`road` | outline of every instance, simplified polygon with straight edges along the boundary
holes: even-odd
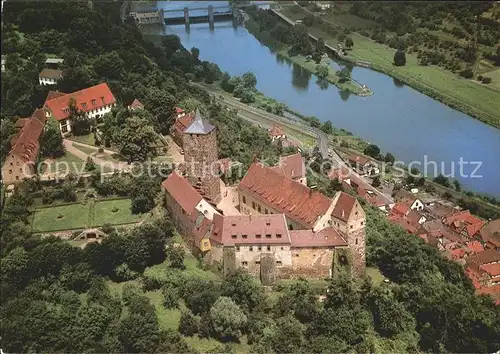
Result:
[[[393,204],[394,202],[392,198],[384,194],[380,191],[376,189],[367,182],[346,164],[337,152],[331,147],[330,147],[328,135],[318,129],[306,125],[299,121],[285,118],[254,107],[249,106],[236,100],[236,99],[224,96],[222,103],[231,108],[237,109],[240,117],[254,124],[260,125],[262,119],[269,121],[272,124],[277,124],[291,126],[296,130],[298,130],[315,137],[316,143],[323,158],[331,161],[333,168],[338,168],[343,167],[348,169],[350,174],[358,178],[362,187],[368,190],[372,190],[378,196],[383,200],[386,205]],[[255,117],[261,118],[256,120]]]

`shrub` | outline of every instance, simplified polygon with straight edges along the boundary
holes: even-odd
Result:
[[[491,83],[492,79],[489,77],[483,77],[482,82],[482,83],[487,84]]]
[[[483,80],[483,76],[482,75],[478,75],[477,78],[478,81],[482,81]]]
[[[401,50],[397,50],[394,56],[394,64],[397,66],[404,66],[406,63],[406,59],[405,52]]]

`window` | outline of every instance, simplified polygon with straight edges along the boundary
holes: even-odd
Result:
[[[236,251],[240,251],[240,246],[236,246]]]
[[[248,262],[246,261],[242,261],[241,263],[243,267],[244,267],[248,266]]]
[[[15,176],[15,179],[18,180],[19,180],[19,176]]]
[[[260,246],[258,246],[258,250],[261,251],[262,249],[262,247]]]
[[[100,97],[104,105],[105,102],[104,99],[104,96],[102,96]]]
[[[270,226],[270,221],[266,221],[266,226]]]
[[[271,246],[267,246],[267,251],[271,251]]]
[[[353,225],[350,225],[350,229],[353,229]]]
[[[276,238],[281,239],[282,235],[280,234],[276,234]]]
[[[247,239],[247,235],[245,234],[243,234],[242,237],[243,239]]]
[[[358,243],[358,239],[356,237],[355,242],[356,246]]]
[[[284,249],[284,247],[281,247],[281,251],[285,250]]]
[[[237,235],[233,235],[235,234],[231,235],[232,240],[233,239],[236,239],[237,237]]]
[[[235,227],[237,225],[234,223],[232,223],[232,227]]]
[[[250,252],[254,251],[253,250],[253,246],[250,246],[249,249]]]
[[[266,238],[270,239],[272,236],[271,234],[266,234]]]
[[[12,174],[12,170],[9,170],[9,173]]]
[[[10,165],[13,166],[13,163],[11,161]]]
[[[282,261],[276,261],[277,266],[281,266],[282,265]]]
[[[95,105],[96,104],[96,100],[94,99],[91,100],[92,105]]]
[[[265,214],[268,214],[268,210],[266,208],[265,210]]]
[[[364,225],[364,221],[361,221],[361,225]]]
[[[252,202],[252,208],[255,209],[256,209],[256,205],[255,202]]]
[[[84,110],[87,106],[87,104],[86,103],[82,103],[81,105]]]
[[[22,168],[21,169],[20,167],[19,172],[22,173]]]
[[[255,236],[258,240],[259,238],[260,240],[261,236],[260,234],[256,234]]]
[[[245,205],[246,203],[246,197],[244,196],[242,196],[242,200]]]
[[[260,261],[255,261],[256,266],[257,265],[260,265]]]
[[[257,205],[258,212],[260,213],[261,211],[261,206],[259,205]]]

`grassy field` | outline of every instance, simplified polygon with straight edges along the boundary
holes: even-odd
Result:
[[[61,173],[72,172],[74,173],[85,172],[84,168],[85,162],[76,156],[68,152],[66,152],[64,156],[60,158],[53,160],[47,167],[46,165],[45,173],[53,173],[57,172]]]
[[[95,146],[94,139],[94,134],[92,133],[90,134],[79,136],[74,136],[68,137],[68,139],[74,141],[89,145],[94,146]]]
[[[74,229],[101,226],[108,223],[112,225],[139,222],[145,215],[131,213],[131,199],[121,199],[119,200],[112,200],[98,201],[92,206],[92,202],[88,201],[84,204],[80,203],[36,209],[33,216],[32,225],[33,232],[45,232]],[[115,206],[118,210],[115,212],[111,212]]]
[[[105,224],[109,224],[114,225],[119,224],[139,222],[145,215],[139,214],[131,214],[131,199],[118,199],[118,200],[98,201],[95,204],[94,211],[94,215],[93,226],[101,226]],[[115,208],[118,209],[116,212],[111,211]]]
[[[368,61],[374,69],[385,73],[402,81],[408,85],[456,109],[460,110],[496,127],[500,127],[500,92],[495,85],[479,85],[472,80],[468,80],[450,72],[435,66],[424,66],[418,65],[418,60],[415,54],[406,54],[406,65],[402,67],[393,66],[393,59],[395,50],[385,45],[377,43],[368,38],[355,33],[350,33],[354,43],[353,50],[349,52],[347,59]],[[313,36],[325,38],[326,43],[332,45],[337,44],[338,40],[332,37],[319,27],[309,27],[309,31]],[[293,20],[302,19],[306,12],[300,11],[296,13],[289,8],[284,8],[282,12]]]

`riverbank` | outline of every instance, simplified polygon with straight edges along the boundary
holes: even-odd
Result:
[[[420,92],[449,106],[497,128],[500,128],[500,92],[491,86],[484,85],[459,77],[458,75],[431,65],[427,66],[419,65],[417,56],[406,52],[406,65],[399,67],[393,65],[393,59],[395,50],[383,44],[378,43],[353,31],[349,36],[353,39],[354,46],[343,59],[354,63],[358,61],[370,62],[369,67],[397,79]],[[330,35],[320,24],[314,24],[307,29],[311,35],[324,38],[326,44],[336,45],[339,41]],[[301,20],[307,15],[306,11],[298,7],[283,7],[281,13],[292,21]],[[323,22],[332,24],[342,29],[342,27],[334,23],[322,19]]]
[[[258,23],[250,15],[245,23],[245,27],[255,38],[284,58],[312,73],[315,73],[317,64],[314,60],[309,59],[300,54],[293,56],[289,54],[290,47],[283,44],[272,39],[269,34],[260,31]],[[329,59],[322,58],[321,63],[328,68],[328,75],[323,80],[340,88],[341,90],[349,92],[359,96],[369,96],[373,94],[373,91],[361,84],[351,79],[347,81],[343,82],[334,69],[324,62]]]

